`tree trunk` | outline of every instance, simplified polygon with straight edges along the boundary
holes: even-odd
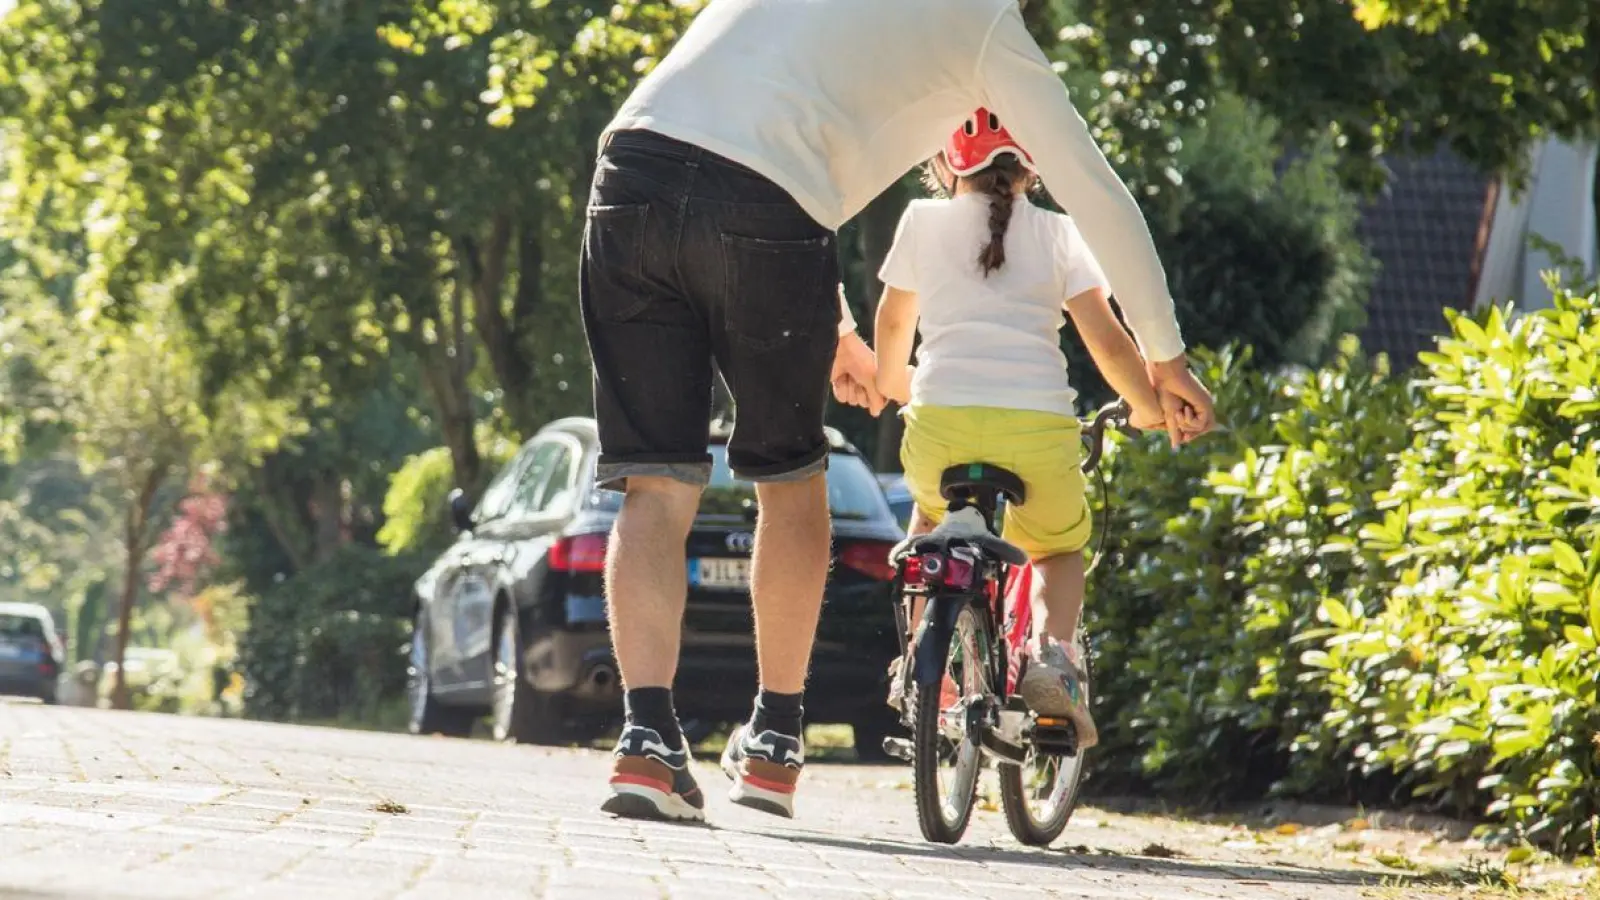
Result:
[[[296,572],[303,570],[313,562],[313,541],[305,525],[298,485],[276,471],[286,457],[282,454],[267,459],[251,472],[262,516],[274,538],[284,551]]]
[[[909,193],[902,182],[897,182],[873,201],[862,213],[859,220],[859,239],[863,262],[864,295],[869,298],[867,322],[860,323],[859,331],[865,335],[871,335],[873,327],[872,319],[883,290],[883,285],[877,274],[892,244],[899,219],[909,198]],[[878,419],[879,430],[874,465],[879,472],[898,471],[900,442],[903,430],[899,416],[887,413]]]
[[[437,331],[441,338],[430,343],[419,339],[406,340],[407,344],[418,358],[423,381],[437,415],[442,435],[451,454],[455,486],[472,494],[482,486],[483,466],[475,435],[475,416],[469,382],[471,367],[471,350],[466,325],[464,285],[452,291],[449,321],[439,321]]]
[[[471,289],[473,304],[473,323],[503,393],[502,408],[521,437],[530,437],[543,423],[538,420],[535,398],[536,368],[525,351],[522,331],[534,323],[533,315],[542,300],[542,219],[536,206],[514,226],[511,214],[503,212],[494,218],[488,241],[480,247],[470,236],[458,241],[458,254]],[[505,295],[513,236],[518,240],[518,283],[508,315]]]
[[[116,667],[111,700],[113,708],[125,710],[131,708],[131,699],[126,682],[125,659],[131,625],[131,614],[138,595],[138,578],[144,557],[150,510],[165,475],[166,467],[158,464],[153,467],[126,513],[124,539],[126,557],[119,612],[119,621],[113,661]]]
[[[326,562],[344,542],[344,528],[345,502],[343,479],[335,472],[324,471],[316,473],[312,491],[311,510],[314,526],[315,541],[313,547],[313,557],[317,563]]]

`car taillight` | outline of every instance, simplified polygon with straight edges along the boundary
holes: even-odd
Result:
[[[581,534],[562,537],[554,543],[548,553],[548,564],[551,571],[573,573],[604,573],[607,545],[607,534]]]
[[[872,579],[882,581],[891,581],[895,575],[895,570],[887,558],[894,545],[886,542],[870,541],[844,543],[839,549],[838,558],[840,563]]]

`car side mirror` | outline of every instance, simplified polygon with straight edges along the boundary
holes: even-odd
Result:
[[[464,491],[457,487],[448,494],[448,506],[451,521],[457,531],[469,531],[473,527],[472,512],[472,507]]]

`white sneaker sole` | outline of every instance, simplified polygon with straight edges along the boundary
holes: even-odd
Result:
[[[721,763],[723,771],[733,782],[728,795],[732,803],[784,818],[794,818],[794,796],[792,792],[785,793],[764,788],[747,780],[732,757],[731,749],[724,752]]]
[[[612,787],[613,795],[601,805],[602,811],[625,818],[686,822],[703,822],[705,818],[704,810],[696,808],[679,796],[644,786],[624,783],[613,783]]]

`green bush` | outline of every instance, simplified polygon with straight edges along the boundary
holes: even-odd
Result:
[[[1376,264],[1357,235],[1359,208],[1355,198],[1339,184],[1332,148],[1312,146],[1285,164],[1276,124],[1242,99],[1224,95],[1201,122],[1184,128],[1170,174],[1134,173],[1136,193],[1165,267],[1187,343],[1204,348],[1250,347],[1252,364],[1270,372],[1285,364],[1322,365],[1338,355],[1337,337],[1362,327]],[[1092,401],[1107,396],[1107,389],[1070,326],[1063,341],[1076,386]]]
[[[250,612],[249,627],[240,643],[240,665],[246,681],[245,712],[252,717],[282,720],[373,720],[403,694],[406,681],[406,645],[410,632],[412,585],[429,561],[416,555],[389,556],[371,547],[347,545],[325,561],[277,585],[257,599]]]
[[[1109,461],[1115,550],[1095,573],[1088,609],[1096,643],[1105,748],[1101,773],[1194,800],[1260,795],[1290,773],[1289,750],[1303,730],[1317,721],[1325,705],[1312,689],[1300,685],[1300,663],[1286,648],[1294,633],[1312,624],[1324,592],[1372,576],[1372,558],[1352,550],[1344,536],[1354,522],[1375,519],[1372,494],[1389,483],[1385,459],[1404,444],[1407,393],[1382,364],[1362,358],[1351,341],[1332,366],[1317,372],[1269,376],[1249,365],[1248,355],[1202,355],[1203,377],[1215,388],[1226,431],[1175,454],[1157,439],[1121,443]],[[1336,794],[1348,786],[1320,779],[1318,793]]]
[[[1265,375],[1229,353],[1200,357],[1229,429],[1175,455],[1154,439],[1120,443],[1111,457],[1113,548],[1093,578],[1088,613],[1095,638],[1103,751],[1095,769],[1117,786],[1132,782],[1191,802],[1275,793],[1317,799],[1428,803],[1440,810],[1488,818],[1493,837],[1534,842],[1568,854],[1592,849],[1600,806],[1600,296],[1563,294],[1552,310],[1514,319],[1497,309],[1475,319],[1460,316],[1410,385],[1346,344],[1335,362],[1319,371]]]
[[[1502,824],[1502,836],[1531,840],[1569,853],[1592,848],[1593,829],[1600,818],[1600,653],[1600,393],[1600,297],[1559,294],[1553,310],[1514,319],[1497,309],[1478,319],[1454,317],[1451,336],[1424,358],[1423,415],[1414,423],[1415,443],[1396,458],[1394,486],[1378,498],[1385,518],[1362,529],[1361,551],[1382,556],[1389,572],[1385,583],[1361,583],[1323,603],[1323,626],[1302,635],[1316,642],[1303,658],[1314,670],[1308,681],[1328,696],[1332,708],[1302,743],[1339,747],[1362,770],[1393,770],[1456,810],[1483,812]]]
[[[391,479],[383,504],[386,522],[377,535],[378,542],[391,554],[424,553],[441,549],[452,541],[453,531],[445,508],[446,500],[455,483],[452,460],[448,448],[437,447],[409,457]],[[513,458],[520,445],[481,423],[477,433],[479,447],[483,454],[486,477],[490,477]]]

